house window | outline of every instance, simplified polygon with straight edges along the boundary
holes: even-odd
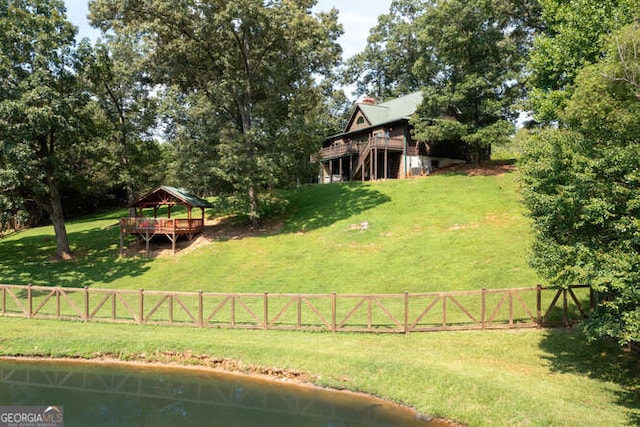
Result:
[[[356,123],[358,125],[363,124],[365,122],[364,117],[361,116],[357,118]]]

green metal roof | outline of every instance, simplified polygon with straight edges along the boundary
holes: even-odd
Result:
[[[167,204],[183,204],[188,206],[204,208],[211,208],[213,207],[209,202],[190,193],[184,189],[168,186],[161,186],[141,197],[130,206],[133,207],[146,207]]]
[[[418,91],[413,93],[378,104],[373,105],[360,103],[357,106],[372,126],[377,126],[399,120],[404,119],[409,119],[417,110],[423,100],[422,93]]]

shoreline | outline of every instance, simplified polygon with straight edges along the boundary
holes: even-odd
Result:
[[[98,355],[90,358],[69,356],[56,357],[44,356],[0,355],[0,361],[32,363],[38,362],[77,365],[95,365],[119,367],[140,370],[161,370],[169,372],[191,372],[205,374],[221,378],[237,378],[247,381],[263,383],[277,383],[285,387],[311,391],[316,390],[329,393],[338,393],[352,398],[367,399],[403,411],[410,413],[418,419],[444,426],[463,426],[450,420],[419,413],[415,408],[364,392],[340,388],[319,385],[313,381],[321,377],[301,371],[272,368],[257,367],[252,365],[244,365],[239,361],[231,359],[218,359],[207,356],[181,355],[177,359],[174,353],[162,353],[153,355],[159,358],[149,358],[145,355],[134,355],[130,360],[124,360],[112,355]],[[168,357],[164,360],[160,360],[161,356]]]

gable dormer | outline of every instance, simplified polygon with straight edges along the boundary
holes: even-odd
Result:
[[[345,129],[345,133],[346,133],[366,128],[370,127],[372,124],[359,106],[357,106],[348,123]]]

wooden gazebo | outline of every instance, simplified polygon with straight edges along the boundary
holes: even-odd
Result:
[[[172,244],[172,252],[175,253],[176,241],[180,236],[187,236],[190,241],[195,234],[202,233],[204,229],[205,208],[214,207],[207,201],[189,193],[183,189],[167,186],[161,186],[146,194],[130,205],[130,208],[135,209],[136,216],[120,219],[120,253],[123,254],[124,238],[125,234],[135,234],[145,241],[147,254],[149,251],[149,243],[154,236],[161,235],[169,239]],[[178,205],[187,207],[188,218],[182,219],[171,218],[172,208]],[[167,206],[167,218],[158,218],[158,211],[162,206]],[[143,210],[153,208],[153,218],[143,216]],[[193,218],[192,213],[193,208],[200,208],[201,214],[199,218]]]

